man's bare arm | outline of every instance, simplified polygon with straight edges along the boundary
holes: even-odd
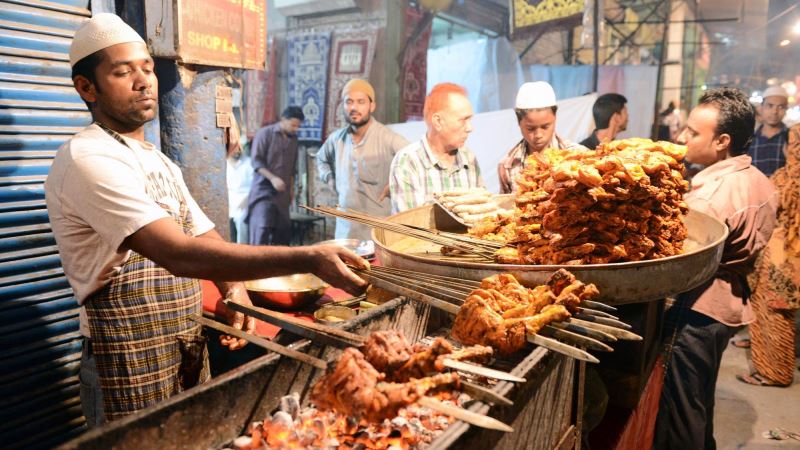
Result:
[[[248,280],[299,273],[313,273],[332,285],[353,293],[361,291],[366,283],[346,267],[347,263],[367,269],[368,264],[354,253],[338,246],[323,245],[300,247],[254,246],[233,244],[220,239],[204,239],[187,236],[171,218],[165,218],[153,222],[141,228],[123,241],[122,247],[135,251],[152,260],[166,269],[173,275],[212,280],[219,282]]]

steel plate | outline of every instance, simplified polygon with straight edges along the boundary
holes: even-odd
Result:
[[[373,229],[373,236],[377,255],[382,265],[472,280],[479,280],[497,273],[512,272],[523,284],[532,285],[542,284],[551,273],[560,268],[566,268],[584,282],[593,283],[599,288],[601,300],[611,305],[652,301],[675,295],[692,289],[710,278],[716,271],[722,255],[723,246],[728,234],[727,227],[715,218],[700,212],[690,210],[685,219],[688,232],[683,254],[655,260],[604,264],[578,265],[517,265],[469,262],[442,257],[437,245],[383,230]],[[430,204],[393,215],[388,219],[401,223],[436,229],[452,229],[453,223],[445,223]]]

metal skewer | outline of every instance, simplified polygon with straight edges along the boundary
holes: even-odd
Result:
[[[595,315],[584,314],[580,313],[574,315],[575,318],[595,323],[623,329],[630,330],[632,327],[628,324],[618,320],[604,317],[595,316]]]
[[[224,304],[231,309],[281,327],[295,334],[314,341],[341,348],[346,347],[361,347],[367,341],[366,337],[328,326],[297,320],[290,316],[280,313],[253,306],[252,307],[234,303],[229,300],[223,300]],[[444,366],[456,370],[484,377],[516,382],[525,382],[525,379],[505,372],[466,362],[446,358],[443,362]],[[499,404],[509,400],[504,399],[495,399]]]
[[[396,284],[376,274],[371,274],[369,270],[353,269],[360,275],[378,287],[427,304],[431,306],[449,313],[456,316],[460,307],[453,304]],[[533,334],[528,334],[528,341],[557,352],[580,360],[597,363],[599,360],[587,352],[550,338]],[[597,344],[603,344],[597,341]]]
[[[263,338],[246,333],[240,330],[203,317],[198,315],[192,315],[188,317],[198,323],[226,334],[240,338],[273,352],[289,357],[321,369],[325,370],[328,365],[326,361],[286,347]]]
[[[587,328],[597,330],[612,335],[621,340],[641,341],[642,337],[629,331],[611,326],[587,321],[579,319],[571,318],[566,321]]]
[[[445,404],[431,397],[423,397],[416,401],[421,405],[456,418],[465,422],[485,428],[506,432],[514,432],[513,428],[491,417],[483,415],[455,406]]]
[[[613,348],[599,341],[586,336],[562,329],[557,327],[545,326],[538,332],[545,336],[555,338],[561,341],[569,342],[574,345],[579,345],[592,350],[612,352]]]
[[[457,238],[452,237],[437,231],[395,223],[387,220],[350,210],[344,211],[329,207],[311,207],[303,206],[308,210],[322,214],[338,217],[404,235],[413,237],[456,249],[467,254],[478,256],[488,260],[492,260],[497,243],[471,238],[464,236]]]
[[[378,266],[374,266],[369,270],[390,277],[407,286],[410,278],[416,281],[432,281],[428,285],[415,282],[413,288],[425,291],[431,295],[435,295],[443,299],[448,299],[457,304],[462,304],[469,293],[480,288],[480,282],[417,272],[409,270]],[[588,316],[596,316],[615,320],[619,320],[619,318],[599,309],[593,309],[588,307],[600,305],[615,312],[615,308],[593,301],[585,300],[580,303],[579,312]],[[624,329],[630,327],[623,322],[619,322]],[[614,326],[614,324],[608,323],[609,325]]]

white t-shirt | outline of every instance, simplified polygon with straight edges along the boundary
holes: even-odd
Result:
[[[47,209],[65,273],[79,304],[83,304],[87,297],[107,285],[131,255],[130,250],[119,248],[126,238],[146,225],[160,219],[170,217],[163,206],[178,214],[182,191],[193,219],[193,235],[200,235],[213,229],[214,225],[202,211],[189,193],[178,167],[158,151],[152,144],[123,137],[129,147],[123,145],[93,123],[77,134],[59,148],[45,183]],[[81,332],[88,336],[82,314]]]

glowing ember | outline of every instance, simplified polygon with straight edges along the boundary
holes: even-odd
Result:
[[[235,450],[288,449],[304,449],[308,448],[332,450],[366,449],[405,450],[423,448],[454,421],[453,418],[421,406],[413,404],[401,409],[395,418],[378,423],[359,422],[352,418],[334,412],[320,411],[312,407],[300,408],[299,395],[295,393],[281,398],[279,410],[261,422],[251,423],[249,435],[239,437],[231,444]],[[446,392],[435,395],[440,401],[461,406],[469,397]]]

